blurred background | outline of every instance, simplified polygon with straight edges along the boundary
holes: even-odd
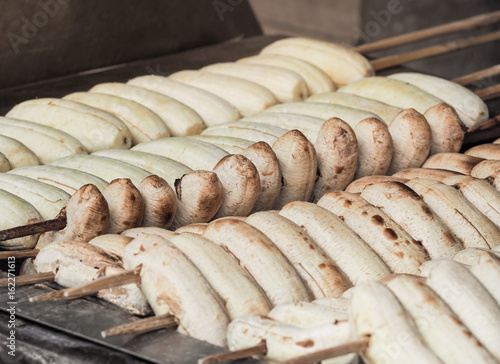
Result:
[[[249,0],[252,7],[265,34],[283,34],[304,36],[352,45],[358,45],[386,38],[391,36],[438,25],[492,11],[500,10],[500,1],[496,0],[412,0],[258,0]],[[408,67],[450,78],[457,77],[500,62],[500,44],[497,42],[490,44],[458,51],[425,60],[408,63]],[[482,34],[500,27],[495,25],[476,32],[458,33],[391,49],[385,52],[369,54],[373,58],[398,53],[462,38],[467,35]]]

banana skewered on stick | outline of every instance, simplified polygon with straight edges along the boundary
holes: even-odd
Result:
[[[240,123],[249,121],[254,125],[257,123],[273,126],[277,126],[289,130],[297,129],[314,144],[317,156],[319,176],[316,181],[313,193],[314,199],[321,197],[326,191],[339,189],[343,190],[349,182],[353,179],[356,172],[358,157],[358,145],[356,135],[350,126],[339,118],[332,118],[326,121],[322,119],[300,114],[280,113],[269,112],[257,114],[247,117],[235,123],[225,124],[227,126],[233,126],[238,129]],[[261,128],[267,133],[268,129]]]
[[[7,113],[6,117],[30,121],[43,125],[52,127],[65,132],[72,136],[82,143],[87,150],[91,152],[103,149],[118,148],[128,149],[131,145],[132,137],[129,130],[123,121],[109,113],[87,105],[67,100],[45,98],[47,99],[41,99],[29,100],[17,105]]]
[[[142,142],[170,136],[169,130],[161,118],[151,110],[139,103],[128,99],[104,93],[78,92],[64,96],[63,100],[68,100],[82,103],[100,109],[116,116],[126,124],[130,131],[132,139],[132,145]]]
[[[432,138],[430,126],[422,114],[413,109],[402,109],[371,99],[352,94],[339,92],[331,92],[316,95],[307,99],[308,102],[325,103],[344,106],[363,110],[374,114],[387,124],[390,133],[393,141],[393,155],[390,166],[387,173],[392,174],[400,170],[408,168],[420,167],[427,157],[430,151]]]
[[[454,310],[455,298],[450,295],[449,287],[445,290],[439,289],[435,292],[431,287],[437,284],[445,284],[450,280],[444,279],[438,280],[430,275],[439,275],[442,265],[449,265],[451,269],[459,269],[469,281],[475,279],[454,261],[436,261],[425,263],[430,270],[426,285],[424,278],[408,275],[393,275],[382,280],[383,284],[375,281],[364,283],[355,288],[349,303],[349,316],[355,332],[346,332],[342,338],[337,337],[336,344],[349,343],[358,348],[347,352],[360,351],[366,363],[418,363],[422,362],[449,363],[496,363],[496,358],[485,344],[494,342],[488,338],[479,342],[477,338],[484,337],[488,329],[481,332],[479,336],[470,331],[466,319],[472,319],[473,315],[460,309]],[[216,363],[228,357],[241,358],[245,349],[269,359],[283,361],[283,363],[307,363],[327,359],[338,355],[340,347],[331,347],[332,342],[322,346],[320,338],[325,332],[320,333],[328,323],[337,320],[339,313],[314,307],[313,303],[294,304],[290,315],[290,305],[273,309],[269,316],[274,317],[279,321],[254,317],[242,317],[229,324],[228,341],[230,348],[236,351],[216,355],[202,359],[199,363]],[[488,295],[477,281],[478,288],[467,285],[467,290],[453,291],[460,296],[459,300],[470,301],[485,293],[485,300],[489,301]],[[474,313],[479,315],[478,322],[492,317],[497,321],[500,316],[488,302],[480,306],[490,309],[483,313],[474,308]],[[309,344],[307,349],[298,349],[303,341],[293,340],[284,340],[283,337],[304,337],[300,335],[307,335]],[[299,327],[308,327],[308,322],[303,325],[305,317],[311,318],[315,329],[299,329]],[[349,362],[349,358],[345,356],[336,358],[337,363]],[[488,331],[491,337],[500,334],[500,330]],[[298,352],[302,351],[302,356],[291,359]],[[290,322],[297,323],[296,327],[290,326]],[[358,336],[359,342],[353,341]],[[453,303],[446,302],[451,298]],[[303,354],[309,350],[311,354]]]
[[[160,93],[143,88],[120,83],[104,83],[96,85],[88,91],[92,93],[101,93],[113,95],[134,101],[141,104],[150,109],[162,119],[172,136],[184,136],[194,134],[199,134],[206,126],[200,116],[194,110],[182,103],[174,99]]]
[[[362,177],[368,175],[385,174],[389,167],[393,153],[393,142],[387,127],[383,122],[378,119],[378,116],[372,113],[339,105],[309,102],[305,103],[292,103],[280,104],[269,108],[265,112],[282,113],[293,113],[316,117],[326,120],[332,117],[337,117],[348,123],[355,131],[358,144],[358,167],[355,178]]]
[[[88,152],[81,142],[69,134],[58,129],[32,122],[4,117],[0,117],[0,125],[1,135],[14,139],[22,143],[33,152],[42,164],[50,163],[56,159],[75,154],[87,154]]]
[[[464,136],[464,127],[457,113],[449,106],[439,99],[426,92],[421,89],[398,80],[382,77],[369,77],[352,83],[340,88],[339,91],[377,100],[391,105],[403,108],[413,108],[424,115],[431,129],[432,137],[430,155],[441,152],[457,152],[460,150]]]
[[[181,83],[165,77],[150,75],[133,78],[126,83],[131,85],[148,89],[163,94],[183,103],[197,112],[202,118],[205,124],[209,126],[227,122],[236,121],[241,117],[239,111],[231,104],[222,98],[210,92],[208,92],[200,88]]]

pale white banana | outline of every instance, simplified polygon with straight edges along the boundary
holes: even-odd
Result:
[[[459,152],[461,149],[465,135],[466,129],[465,125],[461,121],[455,110],[450,106],[444,103],[441,103],[431,107],[423,114],[428,123],[432,132],[432,142],[430,151],[430,155],[443,152]]]
[[[364,360],[367,364],[376,364],[380,363],[391,364],[413,364],[430,363],[436,364],[443,363],[438,358],[425,344],[412,319],[392,292],[381,283],[373,281],[357,286],[353,291],[350,303],[350,320],[358,337],[370,336],[370,343],[367,349],[361,353]]]
[[[97,176],[75,169],[50,165],[41,165],[39,166],[35,166],[21,167],[13,169],[8,173],[31,178],[50,185],[57,187],[71,195],[86,184],[92,184],[98,188],[102,193],[109,183]]]
[[[124,122],[130,131],[132,139],[132,145],[142,142],[170,136],[169,130],[163,121],[158,115],[148,108],[134,101],[120,97],[103,93],[77,92],[65,96],[62,100],[69,100],[85,104],[102,110],[114,115]]]
[[[260,183],[260,192],[257,200],[252,210],[252,212],[272,209],[275,205],[279,196],[281,188],[281,171],[279,166],[279,162],[272,148],[265,142],[260,142],[254,143],[248,140],[239,138],[211,135],[190,136],[192,138],[214,144],[229,153],[242,155],[249,159],[254,165],[258,172]]]
[[[58,188],[27,177],[20,176],[12,174],[0,173],[0,189],[7,191],[25,200],[34,206],[38,211],[44,220],[52,219],[56,217],[64,206],[65,207],[70,197],[69,194]]]
[[[341,310],[324,305],[318,304],[314,302],[301,302],[281,304],[276,306],[269,312],[268,317],[277,321],[303,328],[310,328],[329,323],[334,323],[341,320],[347,320],[348,316],[347,309]]]
[[[200,71],[205,71],[220,74],[236,77],[250,81],[260,85],[270,90],[276,97],[279,102],[289,102],[302,101],[309,96],[309,93],[305,81],[300,74],[295,71],[276,66],[245,63],[225,62],[227,63],[217,63],[203,67]]]
[[[302,59],[282,55],[268,54],[262,54],[253,56],[240,59],[236,62],[274,66],[284,68],[298,73],[304,80],[307,86],[308,91],[310,95],[326,92],[333,91],[337,88],[330,77],[322,70],[308,61],[300,60]]]
[[[438,153],[429,157],[422,166],[422,168],[440,169],[444,169],[453,171],[464,174],[470,174],[472,169],[479,163],[483,161],[484,159],[460,153]]]
[[[139,185],[142,180],[151,174],[151,173],[141,168],[135,166],[131,164],[114,159],[106,157],[94,155],[74,155],[55,160],[50,164],[57,166],[79,170],[96,176],[104,180],[108,183],[117,178],[129,178],[134,185]]]
[[[444,223],[418,195],[406,185],[396,182],[380,182],[366,187],[360,194],[362,198],[383,211],[392,219],[408,232],[413,239],[421,244],[428,253],[431,259],[451,259],[459,251],[463,249],[462,244],[457,240]]]
[[[331,347],[333,345],[340,345],[352,341],[354,336],[348,322],[346,321],[339,321],[325,324],[312,328],[303,328],[279,322],[266,317],[244,316],[232,321],[228,328],[228,345],[231,351],[256,345],[262,342],[266,343],[267,351],[263,358],[270,361],[281,361],[314,352]],[[358,362],[358,353],[352,353],[331,360],[323,361],[326,364],[353,364]]]
[[[332,118],[326,121],[322,119],[300,114],[278,113],[264,113],[256,114],[245,118],[240,121],[249,121],[282,127],[289,130],[296,129],[303,133],[309,141],[313,142],[317,154],[319,174],[313,193],[315,199],[319,198],[323,194],[327,191],[336,189],[343,190],[349,182],[353,179],[356,172],[358,156],[358,145],[356,135],[350,126],[339,118]]]
[[[485,159],[494,160],[500,160],[500,144],[496,144],[490,143],[492,144],[482,144],[471,148],[464,152],[467,155]]]
[[[473,92],[465,87],[454,82],[438,77],[420,73],[405,72],[392,74],[388,78],[396,79],[413,85],[435,96],[440,98],[455,109],[466,126],[471,127],[488,119],[489,117],[488,107],[482,99]]]
[[[402,304],[414,321],[424,341],[443,363],[452,364],[485,363],[493,364],[497,362],[484,346],[478,344],[477,340],[446,303],[428,286],[423,282],[424,278],[408,275],[397,275],[387,278],[384,282]]]
[[[244,315],[267,315],[270,310],[269,301],[250,275],[240,267],[236,259],[218,245],[199,235],[187,233],[178,234],[168,230],[156,228],[137,228],[123,232],[128,236],[136,237],[146,234],[158,235],[172,242],[177,248],[183,252],[200,271],[221,298],[231,319]]]
[[[186,225],[176,229],[175,232],[180,233],[190,233],[195,234],[202,235],[208,225],[208,223],[195,223],[187,225]]]
[[[188,224],[197,223],[203,223],[207,222],[213,218],[221,206],[224,196],[224,188],[216,174],[214,172],[199,170],[195,170],[184,175],[175,185],[175,190],[178,198],[177,205],[177,210],[171,227],[175,229]]]
[[[53,160],[74,154],[88,154],[82,143],[67,133],[57,129],[32,122],[4,117],[0,117],[0,134],[17,140],[23,144],[33,152],[42,164],[51,163]]]
[[[100,248],[105,251],[108,255],[115,256],[117,259],[122,260],[123,254],[125,247],[134,239],[125,235],[117,234],[103,234],[92,239],[88,241],[89,244]]]
[[[142,143],[135,146],[131,149],[133,150],[155,154],[172,159],[181,163],[194,170],[212,170],[222,158],[226,157],[228,153],[221,149],[209,143],[190,138],[177,137],[175,138],[164,138],[153,141]]]
[[[141,226],[145,207],[143,198],[140,192],[128,178],[119,178],[112,181],[103,192],[103,195],[107,201],[110,212],[110,217],[108,233],[113,234],[119,234],[128,229]]]
[[[99,93],[110,94],[134,101],[150,109],[162,119],[172,136],[183,136],[195,134],[199,134],[206,126],[200,116],[192,109],[186,105],[174,99],[154,91],[143,88],[121,83],[103,83],[94,86],[88,91],[92,93]]]
[[[236,137],[232,137],[216,135],[194,135],[189,138],[203,141],[214,145],[224,150],[230,154],[241,154],[242,151],[254,143],[254,142],[249,140]]]
[[[280,127],[261,123],[257,123],[246,121],[238,121],[229,123],[221,124],[207,128],[201,133],[204,135],[225,136],[246,139],[254,142],[263,141],[271,145],[281,136],[289,130]]]
[[[317,299],[313,301],[312,302],[312,303],[329,307],[334,309],[339,312],[345,312],[347,313],[349,305],[349,299],[342,297],[338,298],[332,297],[326,297],[324,298]],[[355,287],[354,287],[345,292],[349,292],[353,291]]]
[[[369,245],[364,241],[338,217],[329,211],[317,205],[311,203],[295,201],[288,204],[281,209],[280,214],[301,227],[326,254],[345,274],[354,285],[364,281],[382,278],[390,274],[388,267]]]
[[[194,265],[173,243],[166,239],[158,236],[145,235],[136,239],[126,247],[123,258],[126,269],[132,269],[137,265],[137,261],[142,262],[141,277],[141,289],[156,315],[160,315],[169,313],[174,315],[179,323],[178,331],[186,333],[190,336],[217,345],[226,346],[226,331],[229,320],[225,311],[209,284],[200,272]],[[147,239],[153,239],[157,245],[153,247],[143,245],[153,243]],[[134,252],[135,248],[139,250]]]
[[[481,212],[492,222],[500,229],[500,192],[492,186],[485,180],[480,179],[469,176],[454,176],[443,179],[443,183],[453,186],[463,194],[467,200]]]
[[[290,103],[277,105],[270,108],[265,112],[278,112],[302,114],[319,118],[325,120],[335,117],[339,118],[348,123],[353,129],[356,134],[358,145],[358,168],[355,178],[359,178],[368,175],[372,175],[385,174],[390,166],[393,152],[393,142],[387,127],[375,114],[361,110],[339,105],[320,103],[306,102],[308,103]]]
[[[396,182],[405,183],[409,180],[405,178],[401,178],[393,176],[368,176],[356,180],[349,184],[345,190],[346,192],[355,193],[360,193],[367,187],[374,184],[382,182]]]
[[[353,179],[356,172],[358,157],[358,145],[356,135],[350,126],[339,118],[332,118],[325,121],[319,132],[314,146],[317,154],[318,168],[319,175],[314,187],[313,198],[316,201],[328,191],[339,190],[343,190]]]
[[[68,240],[66,241],[77,240],[86,242],[96,237],[106,233],[109,227],[110,215],[108,204],[102,193],[93,184],[88,184],[83,186],[71,196],[66,206],[66,216],[67,222],[66,227],[62,230],[43,233],[38,240],[36,248],[40,249],[47,245],[57,241]]]
[[[485,251],[480,253],[477,258],[477,261],[473,262],[470,266],[470,270],[474,275],[489,292],[495,299],[498,305],[500,305],[500,262],[498,253],[490,252]]]
[[[169,238],[171,242],[186,255],[199,270],[222,299],[224,303],[230,318],[233,319],[245,315],[267,315],[270,310],[270,305],[267,298],[256,284],[254,280],[240,267],[236,259],[225,251],[222,247],[201,236],[193,234],[176,234]]]
[[[338,216],[368,244],[384,261],[393,273],[416,273],[419,266],[424,262],[429,259],[428,253],[403,229],[386,214],[380,209],[372,205],[358,195],[339,191],[337,192],[330,192],[326,194],[318,201],[318,205],[325,208]]]
[[[387,124],[390,133],[393,140],[394,153],[388,173],[391,174],[402,169],[416,167],[420,167],[429,153],[431,146],[431,129],[426,119],[414,109],[401,109],[378,101],[347,93],[335,92],[330,92],[313,96],[305,101],[312,102],[327,103],[338,105],[364,110],[375,114],[383,121]]]
[[[105,251],[97,247],[82,241],[74,241],[68,240],[53,243],[42,249],[37,256],[34,264],[38,272],[53,272],[57,283],[65,287],[75,287],[89,282],[103,276],[108,276],[123,272],[120,262],[113,257],[105,253]],[[150,313],[150,308],[145,298],[135,284],[130,284],[117,288],[105,289],[98,292],[97,296],[130,311],[135,314],[144,315]]]
[[[384,122],[389,125],[392,121],[403,109],[377,100],[349,93],[341,92],[326,92],[309,97],[306,102],[324,103],[344,106],[362,110],[375,114]]]
[[[215,94],[235,106],[241,115],[245,116],[260,112],[273,105],[278,102],[274,94],[266,88],[253,82],[235,77],[208,72],[192,70],[184,70],[173,74],[168,77],[170,79],[194,86]]]
[[[210,223],[203,233],[204,237],[219,245],[237,259],[242,267],[251,275],[266,294],[273,306],[281,303],[303,301],[310,301],[310,295],[292,265],[267,236],[254,227],[240,220],[227,218]]]
[[[168,96],[186,105],[196,111],[201,117],[206,125],[209,126],[227,122],[235,121],[239,119],[240,115],[236,107],[217,95],[197,87],[194,87],[165,77],[153,75],[147,75],[134,78],[126,82],[131,85],[145,88]]]
[[[405,183],[420,196],[424,201],[441,219],[455,236],[466,248],[471,247],[476,247],[489,248],[500,244],[500,230],[484,215],[477,209],[458,191],[454,188],[438,181],[424,178],[417,178]]]
[[[137,187],[144,201],[144,213],[142,221],[142,226],[148,227],[150,226],[154,227],[169,228],[172,223],[177,211],[178,205],[176,194],[170,185],[164,179],[157,175],[151,175],[142,180],[140,184]]]
[[[7,113],[6,117],[30,121],[58,129],[67,133],[81,142],[90,153],[98,150],[114,148],[128,149],[131,145],[132,137],[129,130],[123,121],[109,113],[93,107],[77,102],[52,98],[41,98],[43,99],[28,100],[17,105]]]
[[[462,175],[458,172],[443,169],[423,168],[411,168],[407,169],[395,173],[392,177],[401,178],[411,180],[409,179],[420,178],[431,179],[439,181],[443,181],[445,178]]]
[[[6,191],[0,189],[0,203],[3,208],[0,211],[0,229],[2,230],[43,221],[42,217],[35,207],[24,199]],[[5,240],[0,242],[0,247],[6,250],[29,249],[35,246],[38,238],[38,234],[13,239]]]
[[[292,201],[301,200],[307,201],[311,197],[315,183],[317,172],[317,156],[314,147],[300,131],[296,130],[291,130],[279,138],[272,146],[278,160],[282,176],[282,186],[280,195],[276,204],[275,208],[279,209],[287,203]]]
[[[8,161],[11,168],[13,169],[19,167],[40,165],[40,162],[37,156],[28,148],[23,144],[16,139],[1,135],[1,125],[0,127],[0,152],[5,156]]]
[[[431,154],[442,152],[456,152],[460,150],[464,136],[463,124],[453,108],[447,105],[440,99],[416,87],[401,81],[385,77],[369,77],[354,82],[339,89],[338,91],[353,94],[386,103],[390,105],[405,109],[412,108],[423,114],[428,122],[432,132],[432,139]]]
[[[426,267],[422,267],[428,271],[426,282],[450,307],[472,333],[486,348],[495,358],[496,360],[500,360],[500,347],[498,343],[500,339],[500,307],[492,296],[488,291],[466,267],[459,263],[452,260],[434,260],[426,263]]]
[[[175,185],[175,180],[182,177],[184,174],[188,173],[192,170],[185,165],[172,159],[155,154],[133,150],[105,150],[93,153],[93,155],[114,159],[131,164],[135,166],[143,169],[162,178],[172,187]]]
[[[275,54],[288,56],[298,58],[304,60],[313,64],[328,74],[336,84],[341,85],[347,84],[364,77],[374,76],[374,70],[366,58],[353,49],[338,44],[307,38],[295,37],[276,41],[261,50],[261,54]]]
[[[329,296],[338,297],[352,285],[344,274],[323,252],[316,243],[302,228],[288,219],[273,212],[263,211],[251,215],[245,219],[246,223],[251,225],[258,229],[266,235],[291,263],[311,293],[314,299]]]
[[[470,175],[476,178],[481,178],[490,180],[489,182],[493,184],[496,188],[495,182],[495,178],[500,170],[500,160],[484,160],[476,165],[471,171]]]

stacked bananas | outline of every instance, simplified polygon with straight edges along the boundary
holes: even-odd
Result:
[[[95,267],[110,272],[141,267],[140,296],[133,283],[122,296],[107,298],[112,302],[127,302],[126,307],[143,307],[146,300],[156,315],[172,314],[179,324],[179,331],[212,343],[237,349],[257,344],[265,340],[267,347],[266,360],[282,360],[348,342],[358,337],[370,336],[369,349],[361,353],[368,363],[459,362],[496,363],[500,358],[498,348],[500,312],[500,262],[497,256],[500,239],[499,212],[493,208],[500,202],[500,193],[485,181],[467,175],[457,181],[453,175],[442,182],[429,178],[414,178],[406,182],[382,181],[367,177],[352,184],[362,193],[335,191],[326,194],[316,203],[297,201],[286,204],[280,211],[260,211],[245,218],[225,217],[206,224],[188,225],[174,231],[152,227],[130,229],[119,235],[102,235],[86,243],[69,239],[44,246],[33,263],[38,272],[55,272],[57,283],[72,287],[99,277]],[[491,220],[474,205],[483,196],[488,196]],[[341,364],[358,361],[355,353],[336,359]],[[74,258],[77,253],[86,257],[81,263]],[[110,297],[104,289],[99,296]]]
[[[87,92],[77,92],[60,99],[39,99],[26,101],[16,106],[4,117],[0,117],[0,170],[20,177],[15,179],[2,174],[5,203],[16,207],[3,220],[6,227],[54,217],[75,191],[85,184],[93,184],[102,189],[115,178],[129,178],[137,188],[148,175],[155,174],[169,184],[163,188],[169,196],[175,191],[173,219],[145,220],[143,224],[175,228],[194,223],[204,223],[215,217],[246,216],[252,212],[282,207],[295,200],[317,200],[327,191],[342,190],[355,178],[374,175],[392,174],[405,169],[420,167],[429,154],[456,152],[460,149],[464,135],[463,127],[474,125],[488,118],[488,111],[484,103],[467,89],[445,80],[426,75],[402,73],[387,77],[376,77],[368,61],[356,52],[338,45],[304,38],[291,38],[278,41],[264,48],[260,54],[234,62],[214,64],[201,69],[180,71],[167,77],[148,75],[135,78],[126,83],[106,83],[97,85]],[[33,194],[21,193],[14,183]],[[55,201],[53,208],[45,211]]]

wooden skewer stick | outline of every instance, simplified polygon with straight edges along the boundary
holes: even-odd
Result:
[[[498,84],[493,86],[482,89],[475,92],[481,99],[485,101],[500,97],[500,84]]]
[[[254,355],[265,355],[267,352],[267,347],[265,341],[264,341],[254,346],[234,351],[229,351],[202,358],[198,360],[198,364],[212,364],[230,360],[235,360],[253,356]]]
[[[8,259],[12,257],[17,258],[29,258],[36,257],[39,251],[38,249],[28,249],[24,250],[3,251],[0,252],[0,260],[3,260]]]
[[[362,45],[357,47],[356,50],[361,53],[368,53],[382,50],[434,37],[460,31],[472,29],[482,26],[486,26],[500,21],[500,11],[488,13],[479,15],[446,24],[436,26],[404,34]]]
[[[408,62],[438,55],[461,49],[495,41],[500,40],[500,31],[497,31],[474,37],[471,37],[454,41],[439,45],[437,45],[408,52],[381,58],[371,61],[371,64],[374,70],[380,70],[388,68]]]
[[[143,266],[139,266],[132,270],[128,270],[118,274],[97,279],[85,284],[75,287],[64,289],[57,291],[51,292],[30,298],[30,302],[41,301],[65,300],[78,298],[95,294],[100,290],[121,286],[132,283],[136,283],[140,282],[140,271]]]
[[[349,343],[343,344],[337,346],[301,356],[280,362],[279,364],[306,364],[310,363],[317,362],[328,359],[337,357],[351,353],[362,351],[367,349],[369,345],[370,339],[369,337],[365,337],[358,340]]]
[[[499,126],[500,124],[500,115],[497,115],[483,122],[468,129],[466,135],[472,132],[476,132],[476,131],[489,129],[495,126]]]
[[[0,241],[12,239],[25,236],[52,231],[61,230],[65,228],[67,223],[66,214],[64,208],[59,215],[55,219],[49,220],[27,225],[19,226],[12,228],[0,231]]]
[[[135,335],[149,332],[158,330],[164,328],[169,328],[178,325],[178,321],[173,315],[169,314],[165,314],[163,315],[155,316],[144,319],[138,320],[125,324],[121,325],[102,331],[101,334],[103,338],[114,336],[133,334]]]
[[[0,279],[0,287],[5,287],[14,282],[16,286],[22,286],[26,285],[53,281],[55,277],[55,274],[51,272],[44,273],[40,273],[28,275],[23,275],[14,277],[15,281],[13,281],[13,278],[4,278]]]
[[[498,64],[491,67],[466,75],[454,79],[451,81],[462,85],[468,85],[472,83],[483,79],[492,76],[500,74],[500,64]]]

